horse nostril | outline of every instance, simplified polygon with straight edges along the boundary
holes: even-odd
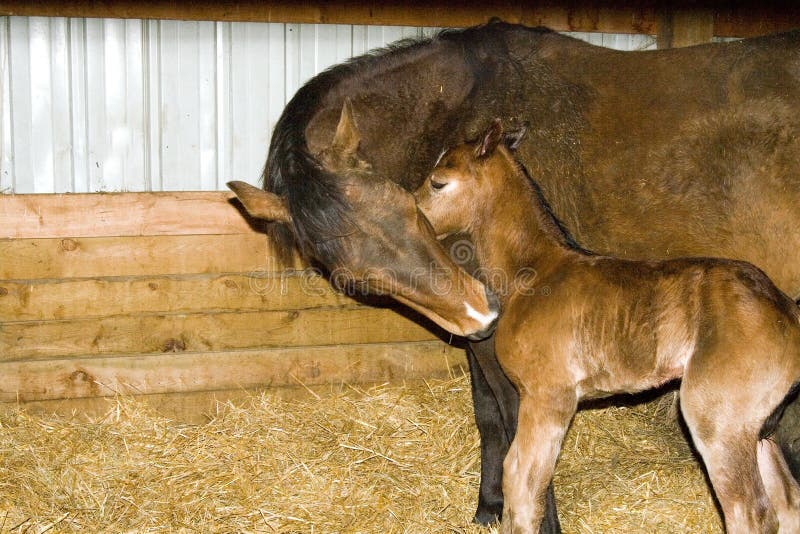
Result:
[[[490,337],[495,331],[498,320],[497,316],[495,319],[493,319],[489,325],[483,329],[470,335],[466,336],[469,341],[481,341],[486,339]]]
[[[499,319],[501,308],[499,299],[493,292],[486,288],[486,295],[489,308],[489,313],[494,315],[494,317],[489,324],[479,331],[467,336],[467,339],[471,341],[479,341],[488,338],[493,334]]]

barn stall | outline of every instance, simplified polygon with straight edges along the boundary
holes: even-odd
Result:
[[[199,2],[179,9],[167,3],[10,3],[2,6],[2,164],[0,176],[0,338],[0,531],[206,530],[317,531],[481,531],[469,525],[477,493],[479,458],[463,350],[455,340],[400,306],[336,294],[314,268],[300,261],[281,263],[258,222],[247,219],[224,190],[224,182],[235,178],[257,184],[271,130],[286,101],[303,82],[328,66],[400,38],[429,35],[437,27],[477,24],[492,16],[567,31],[596,44],[630,50],[689,44],[777,31],[797,24],[796,13],[583,7],[531,9],[497,6],[491,10],[448,9],[446,3],[399,9],[385,4],[366,8],[334,3],[306,8],[277,4]],[[565,532],[720,531],[719,520],[701,470],[675,424],[669,397],[627,407],[592,409],[578,414],[560,463],[555,485]]]

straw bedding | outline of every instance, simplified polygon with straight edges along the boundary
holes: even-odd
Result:
[[[471,524],[479,478],[479,443],[472,417],[468,377],[459,376],[447,380],[364,388],[340,386],[290,401],[268,392],[239,404],[219,404],[206,425],[184,425],[162,417],[141,400],[126,398],[110,400],[107,415],[97,419],[34,415],[13,406],[0,410],[0,532],[175,532],[488,532]],[[579,413],[567,438],[555,482],[564,532],[721,532],[720,522],[703,475],[662,399],[632,407],[585,410]]]

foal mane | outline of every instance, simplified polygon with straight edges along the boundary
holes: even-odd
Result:
[[[305,255],[315,258],[327,266],[334,265],[344,257],[344,240],[340,239],[354,232],[356,228],[351,216],[352,208],[345,196],[341,177],[330,171],[310,152],[305,134],[305,130],[318,111],[327,94],[343,81],[356,77],[372,69],[390,69],[414,60],[417,54],[436,41],[458,42],[473,74],[478,80],[481,75],[481,49],[504,47],[504,36],[508,31],[521,30],[543,33],[551,31],[543,28],[532,29],[493,20],[484,25],[465,29],[446,29],[431,38],[406,39],[334,66],[314,77],[298,90],[286,106],[274,129],[262,178],[264,189],[285,198],[292,217],[292,229],[282,224],[271,224],[269,230],[277,244],[279,252],[288,257],[293,246],[298,246]]]
[[[534,200],[536,207],[542,215],[544,219],[543,223],[547,225],[549,230],[558,241],[573,250],[580,252],[585,255],[593,255],[592,252],[584,248],[576,241],[563,223],[558,219],[544,195],[540,186],[530,175],[527,169],[513,154],[509,154],[517,172],[519,172],[531,189],[534,194]]]

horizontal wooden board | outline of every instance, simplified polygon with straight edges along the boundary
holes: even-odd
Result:
[[[120,0],[93,2],[86,0],[52,0],[32,2],[28,0],[5,0],[0,7],[0,15],[125,18],[242,21],[267,22],[459,27],[483,23],[493,16],[506,21],[547,26],[558,31],[656,34],[658,29],[657,3],[650,0],[622,2],[598,2],[594,0],[566,0],[532,4],[505,0],[486,3],[468,4],[454,0],[436,0],[425,2],[392,2],[384,0],[363,3],[341,0],[318,3],[299,3],[286,0],[196,0],[192,2]],[[759,35],[800,27],[800,7],[786,2],[731,2],[714,6],[715,35],[727,37],[743,37]],[[701,7],[715,3],[696,3]]]
[[[355,382],[350,380],[334,383],[278,386],[180,392],[156,393],[130,396],[161,416],[183,424],[204,424],[217,415],[220,404],[232,403],[237,406],[246,406],[253,397],[264,393],[273,398],[289,400],[308,400],[315,396],[319,397],[338,395],[353,387],[364,388],[387,383],[401,383],[413,386],[433,378],[444,379],[455,376],[461,376],[467,372],[462,350],[459,359],[462,363],[450,368],[433,370],[430,374],[415,379],[399,378],[395,380],[382,379],[374,381]],[[62,399],[49,399],[24,401],[0,402],[0,418],[9,413],[14,413],[20,408],[31,414],[47,415],[56,414],[63,417],[85,421],[104,417],[120,408],[118,400],[124,403],[128,396],[82,397]]]
[[[450,0],[436,0],[425,2],[393,2],[381,0],[366,3],[340,0],[320,3],[300,3],[287,0],[260,1],[256,0],[197,0],[190,2],[155,0],[143,3],[135,0],[108,0],[101,2],[54,0],[42,2],[31,2],[23,0],[6,0],[0,7],[0,14],[33,16],[98,17],[275,22],[455,27],[484,23],[492,17],[498,17],[509,22],[518,22],[534,25],[546,25],[561,31],[595,31],[629,33],[655,33],[653,2],[624,4],[616,3],[611,7],[604,7],[595,1],[554,2],[533,4],[506,0],[472,4]]]
[[[154,192],[150,193],[44,194],[0,195],[0,238],[43,238],[213,234],[234,234],[255,232],[260,226],[257,221],[245,218],[231,192]]]
[[[291,386],[267,388],[263,387],[189,392],[172,392],[142,395],[136,395],[134,398],[163,417],[185,424],[205,424],[214,416],[220,403],[232,403],[236,405],[244,405],[251,398],[265,392],[282,399],[308,399],[314,394],[323,395],[335,392],[350,386],[327,384],[314,386]],[[0,402],[0,418],[9,413],[14,413],[19,408],[30,414],[47,415],[56,414],[63,417],[85,421],[103,417],[118,408],[117,400],[125,401],[126,397],[84,397],[61,399],[38,399],[26,401]]]
[[[176,274],[216,273],[262,271],[280,271],[287,267],[276,257],[274,246],[264,234],[250,234],[80,238],[46,239],[12,239],[0,240],[0,280],[17,280]]]
[[[398,379],[409,379],[429,377],[465,363],[464,351],[439,341],[417,343],[370,344],[349,346],[285,348],[263,350],[145,355],[60,360],[0,362],[0,400],[5,402],[105,396],[120,394],[142,394],[293,385],[310,385],[343,382],[354,383]]]
[[[353,305],[353,300],[333,290],[328,282],[310,271],[259,276],[258,273],[217,275],[183,275],[167,276],[19,281],[0,281],[0,322],[76,319],[147,313],[190,313],[203,311],[292,310],[319,307]]]
[[[347,308],[321,308],[293,311],[273,311],[125,316],[97,319],[38,322],[0,323],[0,361],[46,359],[55,357],[125,353],[150,353],[194,351],[214,351],[261,347],[275,347],[361,343],[419,341],[435,339],[431,331],[390,309],[363,307]]]

